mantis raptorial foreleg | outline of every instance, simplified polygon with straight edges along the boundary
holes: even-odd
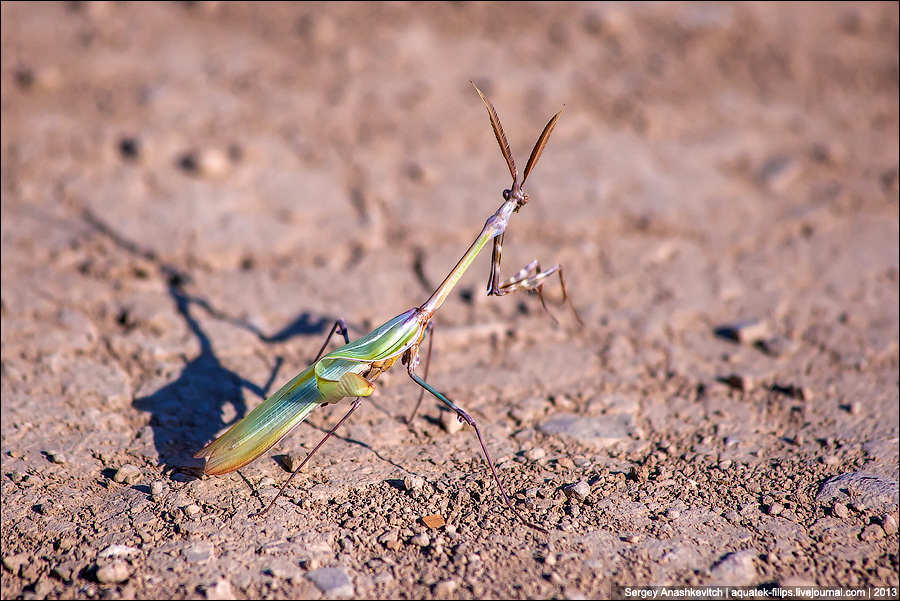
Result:
[[[556,317],[549,311],[544,298],[542,288],[545,279],[554,273],[558,273],[564,302],[568,302],[570,308],[579,325],[584,325],[568,295],[565,283],[562,266],[557,264],[542,272],[539,262],[535,260],[528,264],[513,276],[498,285],[497,283],[500,279],[500,262],[504,234],[494,238],[491,269],[488,284],[488,295],[502,296],[520,290],[534,290],[538,293],[542,306],[549,316],[558,324]]]
[[[427,378],[429,369],[432,351],[434,322],[430,320],[426,327],[425,334],[428,335],[428,347],[426,355],[424,371],[424,378]],[[422,388],[414,409],[407,420],[407,424],[411,424],[422,402],[425,390],[426,389]]]
[[[511,501],[498,476],[492,460],[488,452],[477,424],[469,414],[445,395],[437,390],[420,377],[414,373],[415,360],[419,350],[415,347],[407,366],[408,373],[415,382],[453,410],[457,414],[459,421],[471,425],[474,429],[481,447],[494,479],[505,501],[519,521],[525,525],[546,534],[547,530],[526,520],[518,511]]]

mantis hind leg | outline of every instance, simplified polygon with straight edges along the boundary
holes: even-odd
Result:
[[[275,502],[283,493],[291,481],[310,459],[319,449],[349,417],[361,404],[361,399],[357,397],[349,410],[321,440],[304,459],[301,463],[292,473],[285,483],[281,487],[276,495],[263,510],[252,517],[261,517],[267,513],[275,503]]]
[[[310,459],[319,449],[334,433],[341,424],[358,408],[361,402],[357,396],[348,412],[339,421],[322,439],[304,459],[301,463],[292,473],[285,483],[281,487],[276,495],[263,510],[252,517],[261,517],[269,511],[276,501],[283,493],[291,481]],[[334,334],[338,332],[342,335],[346,343],[349,343],[349,335],[346,323],[343,319],[338,319],[334,323],[321,348],[313,361],[313,364],[320,359]]]
[[[488,452],[477,424],[469,414],[443,394],[434,388],[414,372],[415,361],[411,360],[408,365],[407,370],[411,378],[425,390],[429,392],[449,407],[457,414],[459,421],[467,423],[473,427],[494,479],[507,505],[513,512],[517,519],[525,525],[547,535],[547,530],[525,519],[512,503],[505,489],[498,476],[492,460]]]
[[[313,361],[314,362],[318,361],[321,357],[335,332],[340,332],[347,344],[350,343],[348,329],[346,323],[343,319],[336,320],[318,353]]]

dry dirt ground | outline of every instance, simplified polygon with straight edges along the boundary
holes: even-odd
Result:
[[[2,596],[6,598],[246,597],[587,598],[609,595],[616,585],[669,584],[898,585],[898,4],[865,5],[438,5],[26,4],[2,3]],[[271,499],[294,458],[311,448],[348,405],[322,408],[266,456],[226,477],[199,477],[194,452],[310,362],[334,319],[345,317],[354,336],[425,300],[499,204],[509,178],[470,78],[495,102],[521,166],[546,119],[565,104],[563,115],[529,184],[531,201],[511,222],[502,257],[506,275],[534,258],[563,265],[584,329],[565,311],[555,282],[545,288],[559,326],[543,314],[536,296],[485,297],[490,252],[481,256],[438,315],[430,379],[479,419],[500,474],[521,511],[550,529],[548,536],[520,527],[502,505],[470,428],[455,431],[432,399],[411,427],[403,423],[419,393],[399,365],[262,521],[248,517]],[[432,530],[420,518],[441,513],[448,525]]]

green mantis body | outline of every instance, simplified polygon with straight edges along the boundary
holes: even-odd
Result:
[[[543,272],[535,260],[501,285],[499,277],[500,255],[503,237],[512,215],[527,202],[528,196],[521,187],[539,157],[558,118],[558,112],[547,124],[532,151],[521,184],[498,117],[492,105],[476,87],[488,111],[495,134],[513,177],[513,186],[503,193],[504,202],[486,221],[479,235],[435,292],[420,306],[407,310],[357,340],[349,341],[346,327],[340,319],[332,329],[316,360],[221,436],[198,452],[196,456],[206,458],[205,473],[211,475],[228,473],[253,461],[274,445],[305,419],[316,407],[350,397],[356,397],[352,407],[311,452],[283,486],[279,494],[309,459],[360,404],[359,398],[372,395],[378,377],[399,359],[404,363],[411,378],[457,414],[459,420],[473,426],[493,475],[504,499],[520,521],[540,531],[544,529],[525,520],[511,502],[497,475],[475,420],[451,400],[415,373],[419,360],[419,348],[435,314],[488,241],[494,241],[488,295],[502,295],[520,289],[535,289],[540,295],[543,279],[558,272],[565,300],[567,296],[561,267],[556,265]],[[348,344],[321,356],[331,336],[338,328]],[[273,499],[262,513],[266,512],[275,503]]]

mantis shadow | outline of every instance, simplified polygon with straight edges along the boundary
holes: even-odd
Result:
[[[188,293],[186,288],[191,278],[176,267],[165,263],[151,250],[143,248],[120,234],[91,212],[85,211],[83,215],[87,224],[125,251],[153,263],[166,282],[167,290],[176,311],[200,345],[200,353],[185,364],[175,380],[149,395],[135,398],[132,403],[136,409],[150,413],[150,426],[159,463],[169,471],[179,471],[189,474],[200,469],[203,463],[192,456],[222,429],[241,419],[248,412],[243,393],[245,389],[260,398],[265,398],[284,360],[278,356],[265,383],[258,385],[224,366],[216,354],[210,339],[197,319],[196,313],[199,309],[212,317],[250,331],[267,344],[285,341],[293,337],[322,334],[330,320],[325,317],[313,318],[309,312],[304,312],[275,334],[267,335],[245,320],[234,318],[214,308],[206,298]],[[223,420],[223,411],[230,403],[235,414],[234,420]]]

